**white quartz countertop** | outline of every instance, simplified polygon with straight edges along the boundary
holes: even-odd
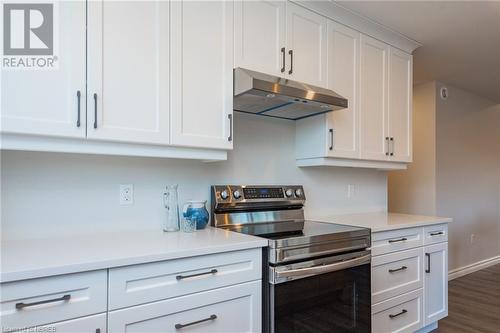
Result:
[[[268,246],[267,240],[256,237],[209,227],[205,229],[190,233],[177,232],[165,233],[161,231],[134,231],[78,235],[40,239],[2,241],[1,248],[1,271],[0,282],[4,282],[101,269],[194,256]]]
[[[350,225],[369,228],[374,232],[407,228],[453,222],[451,218],[445,217],[413,215],[395,213],[379,212],[376,213],[367,213],[349,214],[337,215],[326,217],[317,218],[316,220],[326,222]]]

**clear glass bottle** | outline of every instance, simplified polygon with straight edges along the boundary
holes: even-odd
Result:
[[[163,225],[163,231],[170,232],[179,231],[179,218],[178,195],[178,184],[168,185],[164,194],[164,204],[167,211],[167,215]]]

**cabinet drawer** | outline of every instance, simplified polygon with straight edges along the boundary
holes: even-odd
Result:
[[[408,249],[418,247],[423,245],[423,228],[419,227],[420,228],[410,228],[387,231],[372,233],[372,255],[374,256]]]
[[[39,329],[35,332],[46,332],[69,333],[106,333],[106,314],[104,313],[102,314],[70,320],[52,324],[45,325],[37,328]]]
[[[97,271],[33,279],[1,284],[0,288],[2,297],[1,302],[1,319],[3,327],[27,327],[62,321],[73,318],[81,317],[106,311],[107,307],[107,274],[105,270]]]
[[[115,333],[145,333],[168,332],[182,332],[184,328],[189,333],[208,333],[213,332],[222,333],[261,332],[261,280],[246,283],[157,302],[109,312],[108,323],[109,331]]]
[[[372,306],[372,333],[412,333],[423,327],[422,312],[423,308],[422,299],[422,289],[421,289],[399,296]]]
[[[161,300],[249,281],[261,279],[262,249],[254,249],[172,260],[168,261],[137,265],[112,269],[109,272],[109,310]]]
[[[425,227],[424,230],[424,243],[425,245],[438,243],[443,242],[447,242],[448,240],[448,225],[446,224],[438,224],[440,225],[436,225]]]
[[[380,256],[376,256],[372,258],[372,304],[377,303],[382,301],[423,287],[423,274],[422,267],[423,253],[421,248],[417,248],[404,251],[396,252]]]

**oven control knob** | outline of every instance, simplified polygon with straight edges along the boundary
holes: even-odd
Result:
[[[285,192],[286,197],[290,197],[294,194],[293,193],[292,189],[287,189]]]
[[[228,190],[224,190],[220,192],[220,195],[223,200],[226,200],[229,196],[228,192],[226,191]]]
[[[242,198],[241,197],[241,193],[237,190],[236,189],[233,193],[233,197],[236,199]]]
[[[301,197],[303,193],[301,189],[297,189],[295,190],[295,194],[297,197]]]

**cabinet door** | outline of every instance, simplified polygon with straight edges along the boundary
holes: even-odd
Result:
[[[358,117],[359,113],[358,102],[359,64],[359,42],[360,36],[359,32],[353,30],[329,20],[328,25],[328,88],[338,93],[342,96],[348,99],[348,108],[333,112],[327,113],[328,131],[328,137],[331,142],[327,142],[327,156],[336,157],[354,158],[359,157],[358,128]]]
[[[424,286],[425,293],[424,298],[425,325],[428,325],[441,319],[448,315],[448,255],[447,242],[428,246],[424,247],[424,265],[425,269]]]
[[[172,74],[171,78],[172,96],[171,104],[172,140],[173,145],[228,149],[232,147],[233,53],[233,1],[173,1],[171,5],[171,15],[172,39],[171,43],[172,57],[171,66]]]
[[[388,159],[388,154],[387,125],[387,73],[388,45],[367,36],[362,35],[361,40],[360,95],[360,144],[361,156],[363,159],[384,160]]]
[[[326,87],[327,83],[326,73],[327,73],[326,63],[327,45],[327,19],[324,17],[287,1],[286,5],[287,17],[287,34],[286,41],[287,45],[286,64],[286,73],[290,79],[322,87]]]
[[[259,0],[257,1],[237,1],[234,3],[235,9],[234,25],[235,37],[235,67],[240,67],[278,76],[285,76],[285,65],[283,61],[286,60],[285,55],[285,29],[286,25],[285,18],[285,1],[271,1]]]
[[[412,74],[412,55],[403,52],[391,47],[389,52],[388,81],[389,85],[388,92],[388,109],[389,135],[391,139],[391,152],[390,159],[394,161],[403,162],[411,162],[412,158],[412,91],[413,87]]]
[[[88,96],[87,107],[88,129],[87,134],[90,139],[160,144],[169,144],[169,1],[117,1],[105,0],[103,1],[89,1],[88,28]]]
[[[5,132],[70,137],[85,137],[85,45],[86,5],[85,1],[65,1],[59,3],[55,8],[54,15],[58,20],[59,24],[58,35],[59,35],[58,68],[46,70],[39,69],[13,70],[1,70],[1,131]],[[77,112],[80,108],[80,118]]]
[[[107,333],[106,317],[106,313],[101,314],[92,316],[79,318],[38,327],[38,332],[46,332],[69,333]]]
[[[226,333],[261,332],[261,280],[226,287],[189,295],[122,309],[109,312],[108,319],[108,331],[115,333],[148,333],[171,332],[210,333]]]

